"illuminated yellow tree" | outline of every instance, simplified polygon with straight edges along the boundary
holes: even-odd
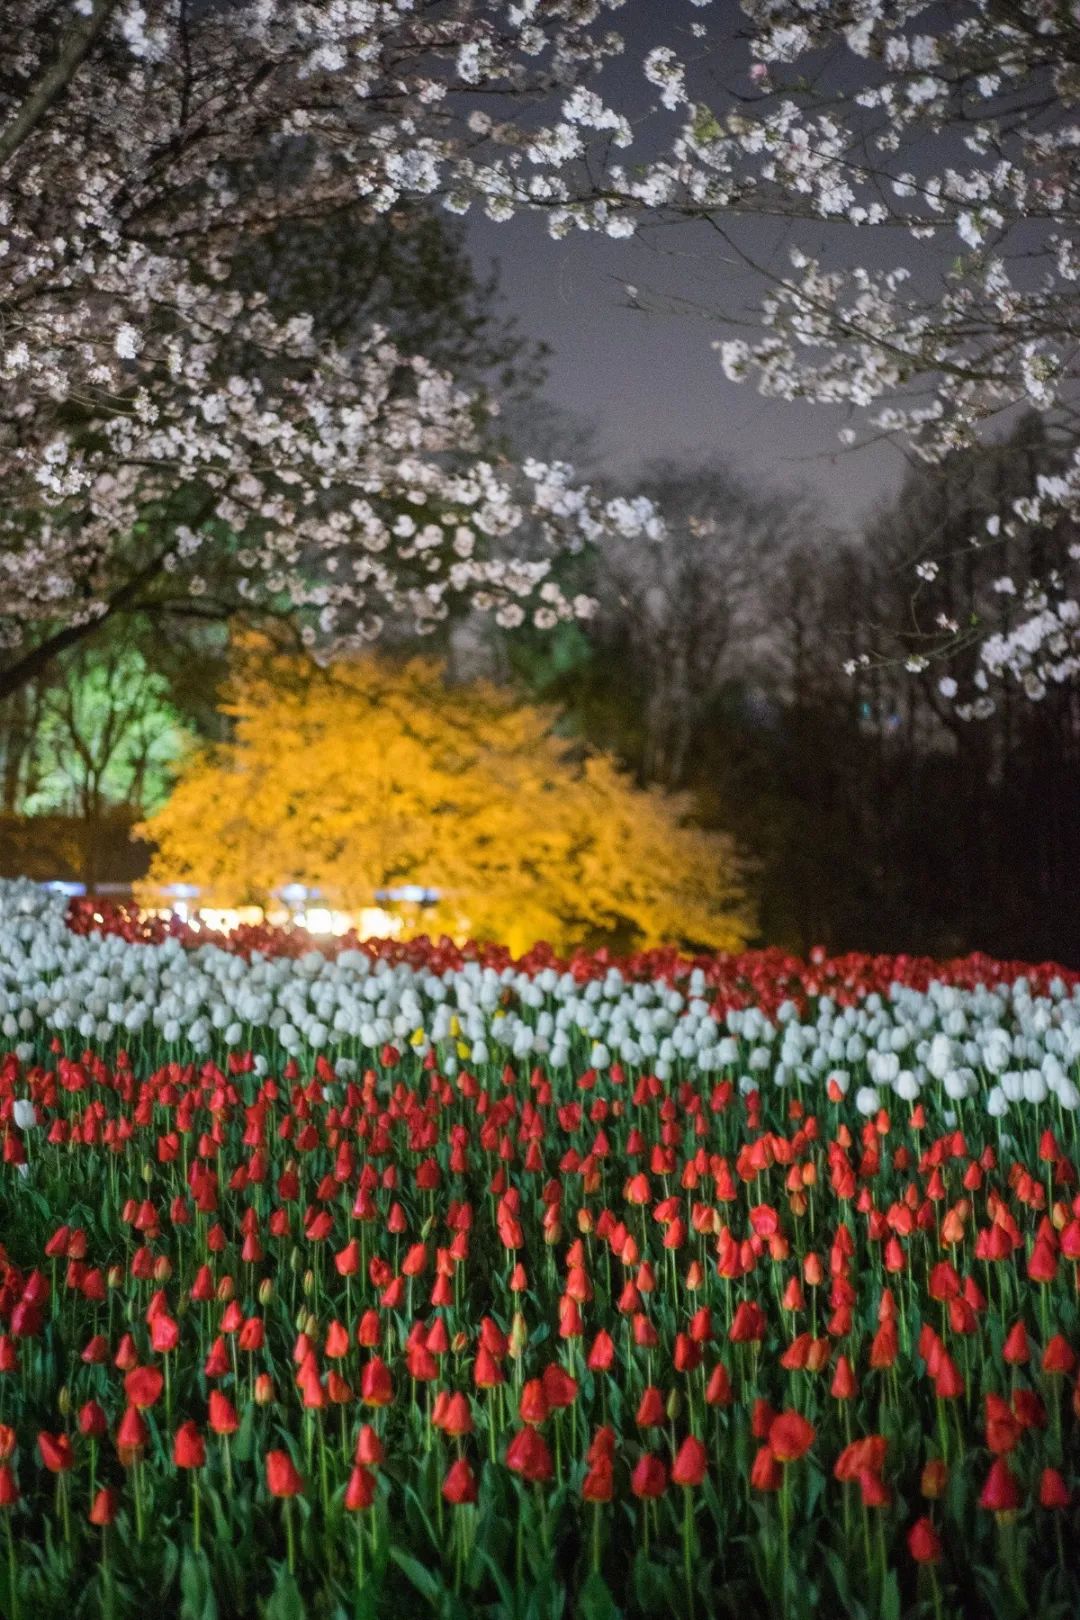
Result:
[[[639,945],[670,941],[738,950],[753,929],[742,864],[729,837],[691,825],[689,800],[637,787],[606,756],[589,754],[553,733],[554,713],[518,703],[512,694],[489,683],[447,686],[439,663],[423,657],[397,663],[371,656],[324,672],[295,658],[248,650],[235,676],[227,709],[234,721],[232,741],[194,753],[182,764],[174,793],[141,831],[157,846],[150,880],[193,882],[216,904],[260,903],[287,881],[318,888],[331,904],[350,909],[371,904],[374,890],[400,883],[424,883],[442,896],[422,926],[504,940],[518,950],[541,937],[560,947],[608,936]]]

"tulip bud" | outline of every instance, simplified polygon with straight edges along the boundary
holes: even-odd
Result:
[[[66,1417],[69,1413],[71,1409],[71,1401],[70,1392],[68,1387],[65,1383],[59,1390],[57,1396],[57,1407],[60,1413]]]
[[[579,1233],[586,1235],[590,1234],[594,1228],[594,1223],[592,1213],[588,1209],[581,1207],[577,1213],[577,1226]]]
[[[682,1398],[679,1390],[672,1389],[665,1404],[665,1409],[668,1420],[674,1423],[678,1420],[682,1404]]]
[[[144,1160],[141,1169],[141,1176],[144,1182],[148,1187],[154,1177],[154,1167],[150,1161]]]
[[[424,1222],[420,1230],[420,1241],[425,1243],[434,1225],[435,1221],[434,1215],[430,1215]]]
[[[170,1259],[165,1255],[159,1255],[155,1261],[153,1271],[154,1280],[159,1283],[167,1282],[171,1277],[173,1269]]]
[[[114,1289],[121,1287],[124,1281],[124,1271],[122,1267],[118,1265],[113,1265],[108,1268],[106,1275],[107,1288]]]
[[[228,1275],[224,1275],[219,1281],[216,1286],[215,1292],[217,1300],[223,1303],[229,1303],[235,1296],[236,1289],[234,1279]]]
[[[305,1332],[312,1341],[318,1340],[320,1336],[320,1331],[318,1319],[314,1314],[309,1313],[305,1319],[302,1331]]]
[[[468,1335],[462,1331],[458,1331],[453,1336],[451,1342],[451,1349],[455,1355],[460,1355],[468,1348],[469,1342]]]
[[[264,1372],[257,1375],[254,1383],[253,1394],[254,1403],[266,1406],[274,1401],[274,1389],[272,1380],[269,1374]]]
[[[509,1353],[512,1359],[519,1360],[523,1355],[528,1339],[528,1332],[524,1317],[521,1312],[515,1312],[512,1321],[508,1347]]]
[[[273,1280],[269,1278],[265,1278],[260,1282],[257,1295],[259,1303],[264,1307],[270,1304],[274,1296],[274,1289]]]
[[[294,1245],[290,1251],[289,1258],[289,1266],[291,1271],[298,1272],[303,1268],[303,1254],[299,1247]]]
[[[315,1276],[313,1270],[309,1269],[305,1271],[302,1281],[302,1288],[305,1296],[310,1296],[314,1293],[316,1285]]]
[[[309,1313],[306,1307],[302,1306],[296,1316],[294,1325],[297,1333],[306,1332],[306,1324],[308,1320]]]

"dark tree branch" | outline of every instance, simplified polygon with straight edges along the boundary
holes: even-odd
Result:
[[[121,586],[107,602],[103,612],[85,622],[68,625],[49,636],[11,665],[0,671],[0,700],[11,695],[39,675],[61,654],[92,636],[117,613],[132,606],[144,586],[160,573],[171,548],[166,548]]]
[[[93,0],[90,13],[78,21],[69,32],[54,64],[44,73],[8,124],[0,133],[0,169],[4,166],[32,133],[54,102],[65,90],[116,7],[118,0]]]

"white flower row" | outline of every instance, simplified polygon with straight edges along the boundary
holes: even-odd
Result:
[[[254,955],[250,962],[211,943],[189,950],[174,940],[152,947],[105,935],[76,936],[66,927],[63,901],[30,884],[0,882],[0,1035],[24,1060],[55,1033],[68,1045],[125,1045],[157,1062],[167,1057],[217,1057],[230,1048],[253,1048],[264,1068],[277,1054],[331,1054],[345,1077],[390,1043],[422,1055],[435,1048],[443,1072],[456,1073],[462,1064],[544,1061],[551,1068],[622,1065],[661,1076],[731,1077],[741,1088],[801,1086],[824,1092],[829,1080],[867,1116],[894,1098],[910,1105],[924,1094],[946,1108],[974,1097],[996,1118],[1015,1105],[1055,1102],[1070,1113],[1080,1105],[1080,991],[1057,979],[1039,996],[1023,976],[1005,986],[964,990],[934,982],[925,993],[897,985],[848,1008],[822,996],[804,1020],[790,1001],[771,1020],[758,1007],[716,1016],[702,970],[689,973],[684,992],[663,981],[630,982],[616,968],[585,984],[549,968],[534,973],[473,963],[441,972],[378,960],[354,949],[331,960],[315,950],[297,960]]]

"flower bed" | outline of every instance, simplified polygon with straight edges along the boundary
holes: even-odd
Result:
[[[621,963],[419,942],[313,951],[305,937],[266,934],[208,945],[189,931],[148,930],[133,912],[75,911],[19,885],[0,886],[0,1237],[0,1514],[9,1558],[0,1589],[4,1615],[351,1615],[556,1616],[788,1614],[1074,1616],[1080,1581],[1070,1557],[1080,1468],[1077,1132],[1080,991],[1076,974],[987,962],[849,958],[798,963],[777,952],[693,962],[660,952]]]

